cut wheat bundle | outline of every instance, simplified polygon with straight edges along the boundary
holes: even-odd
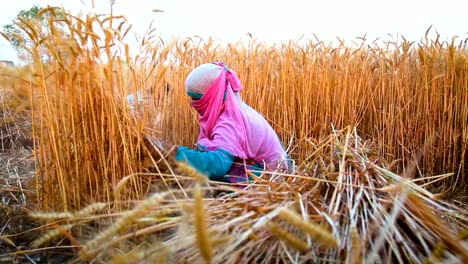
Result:
[[[127,213],[116,215],[112,226],[97,235],[88,242],[82,240],[91,254],[82,257],[107,261],[117,252],[126,252],[135,260],[145,257],[177,262],[203,261],[217,263],[268,263],[272,261],[295,262],[307,261],[360,263],[365,262],[404,262],[423,263],[431,260],[451,257],[461,262],[468,260],[466,245],[457,233],[467,229],[468,212],[442,200],[410,180],[397,175],[386,169],[386,164],[377,157],[369,142],[362,141],[354,129],[337,131],[315,145],[314,155],[293,174],[277,172],[264,172],[260,178],[242,188],[205,181],[199,176],[192,178],[192,184],[184,187],[188,197],[166,195],[159,201],[158,206],[145,208],[145,214],[149,215],[165,209],[171,213],[148,222],[148,216],[139,214],[127,221],[134,211],[150,202],[145,200]],[[102,237],[111,238],[113,242],[98,246],[99,251],[90,250],[95,241],[102,241]],[[115,225],[124,221],[132,231],[128,233],[116,231]],[[215,198],[210,194],[213,189],[225,192]],[[138,236],[146,242],[144,248],[136,242]],[[178,177],[187,180],[183,175],[174,174],[161,177]],[[206,191],[203,199],[201,195],[202,190]],[[145,225],[140,224],[146,218]]]

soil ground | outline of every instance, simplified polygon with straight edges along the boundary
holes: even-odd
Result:
[[[0,183],[0,263],[65,263],[74,256],[74,251],[70,249],[53,248],[45,250],[40,250],[32,251],[29,244],[43,233],[40,223],[36,221],[29,216],[29,212],[35,208],[35,201],[34,184],[32,183],[35,170],[33,153],[31,147],[33,141],[22,138],[13,138],[3,136],[0,140]]]

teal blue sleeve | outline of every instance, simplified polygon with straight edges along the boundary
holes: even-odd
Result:
[[[224,150],[220,149],[213,151],[201,151],[192,149],[182,146],[178,148],[176,155],[176,161],[184,161],[201,173],[202,173],[208,176],[210,180],[221,181],[229,181],[224,177],[230,169],[235,159],[235,156],[228,152]]]

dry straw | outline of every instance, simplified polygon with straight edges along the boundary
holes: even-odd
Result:
[[[445,260],[451,258],[461,261],[465,258],[466,247],[456,231],[468,229],[466,211],[437,199],[426,190],[418,189],[416,183],[388,174],[368,143],[358,137],[356,130],[347,129],[335,132],[315,144],[310,156],[310,169],[295,174],[267,173],[261,176],[262,180],[245,188],[227,188],[221,184],[209,182],[211,190],[227,192],[214,199],[203,193],[199,182],[185,189],[185,193],[193,193],[193,197],[178,198],[167,193],[156,193],[139,203],[134,209],[118,214],[89,217],[101,223],[109,218],[113,218],[106,229],[96,234],[82,233],[74,236],[83,243],[81,255],[90,260],[108,262],[115,252],[128,253],[140,248],[137,255],[128,255],[140,260],[144,256],[158,256],[158,252],[170,252],[163,258],[175,263],[192,262],[200,259],[212,263],[269,263],[273,261],[286,262],[320,262],[335,261],[351,263],[364,263],[368,261],[421,262],[433,259]],[[339,170],[331,174],[328,169],[332,162]],[[177,232],[176,227],[186,227],[184,232]],[[142,247],[142,240],[151,247]],[[179,217],[181,212],[186,212],[185,217]],[[166,177],[185,177],[177,175],[169,175]],[[131,227],[133,232],[124,232]],[[301,213],[295,213],[298,207]],[[92,239],[84,239],[91,235]]]

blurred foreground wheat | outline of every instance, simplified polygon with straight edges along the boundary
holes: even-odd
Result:
[[[96,235],[93,228],[82,228],[91,232],[82,232],[74,238],[81,257],[87,260],[112,261],[116,263],[139,263],[145,260],[160,263],[197,263],[203,260],[207,263],[269,263],[278,261],[285,263],[315,261],[321,262],[372,263],[378,262],[389,263],[431,263],[449,259],[461,262],[468,260],[466,237],[468,214],[466,210],[445,202],[416,183],[388,171],[371,146],[357,135],[355,130],[347,129],[335,132],[321,141],[311,145],[313,150],[306,165],[295,174],[265,173],[251,184],[235,187],[214,182],[202,183],[196,180],[183,190],[190,195],[185,198],[175,198],[167,191],[152,194],[148,199],[140,201],[129,211],[73,217],[80,213],[67,215],[38,213],[35,217],[52,220],[60,219],[58,231],[93,221],[110,223],[106,228]],[[427,181],[436,181],[444,175],[427,177]],[[176,176],[182,181],[187,180],[186,176]],[[167,175],[168,180],[173,176]]]

